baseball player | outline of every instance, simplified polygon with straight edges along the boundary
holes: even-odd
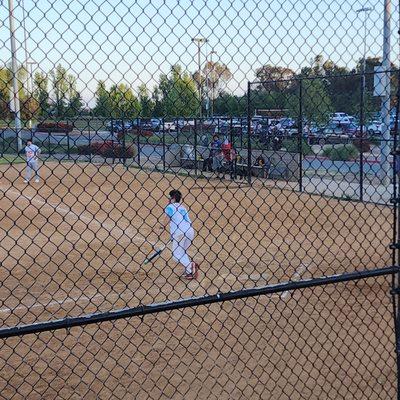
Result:
[[[38,168],[39,170],[38,162],[38,158],[41,152],[39,147],[33,144],[31,139],[28,139],[26,143],[25,151],[27,163],[26,175],[25,178],[24,183],[28,183],[31,177],[32,170],[34,171],[35,177],[35,182],[38,183],[39,181],[39,177]]]
[[[176,190],[172,190],[169,192],[170,204],[165,209],[165,214],[161,220],[160,235],[167,228],[168,222],[172,241],[172,251],[173,257],[176,261],[184,266],[185,270],[184,278],[189,280],[196,279],[198,275],[198,264],[190,260],[187,251],[191,244],[194,238],[194,232],[187,209],[181,204],[182,195],[180,191]]]

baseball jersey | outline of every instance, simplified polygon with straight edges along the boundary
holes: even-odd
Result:
[[[34,159],[39,155],[40,151],[39,147],[33,144],[30,145],[25,147],[25,152],[28,163],[30,161],[36,160]]]
[[[166,214],[170,217],[170,233],[172,237],[182,236],[191,229],[191,221],[188,212],[185,207],[178,203],[173,203],[168,205],[165,209]]]

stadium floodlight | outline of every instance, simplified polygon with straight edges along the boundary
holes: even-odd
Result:
[[[194,37],[196,38],[192,38],[192,42],[197,44],[198,52],[197,50],[198,60],[198,69],[199,89],[199,100],[200,104],[199,109],[199,117],[201,120],[202,116],[202,97],[201,76],[201,61],[200,57],[201,47],[203,44],[208,42],[208,39],[201,37]]]
[[[13,0],[9,0],[9,13],[10,35],[11,48],[12,64],[12,82],[13,86],[12,93],[12,97],[10,102],[13,106],[13,110],[15,117],[15,129],[17,140],[17,144],[18,152],[22,151],[21,126],[21,120],[20,105],[19,96],[18,79],[17,75],[18,71],[17,57],[16,42],[15,37],[14,14],[14,7]]]

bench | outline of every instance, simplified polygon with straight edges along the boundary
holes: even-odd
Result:
[[[289,176],[289,170],[286,165],[282,164],[283,163],[279,163],[274,166],[271,166],[269,173],[270,178],[277,179],[282,179],[288,180]]]
[[[203,170],[204,166],[204,159],[198,159],[197,162],[197,166],[195,160],[192,158],[186,158],[184,157],[180,159],[180,164],[182,168],[188,168],[193,169],[197,167],[197,169]]]
[[[268,177],[269,169],[262,166],[252,165],[251,168],[251,175],[257,177],[263,178],[267,178]],[[238,174],[243,176],[247,176],[248,172],[248,164],[238,163],[236,165],[236,169]]]

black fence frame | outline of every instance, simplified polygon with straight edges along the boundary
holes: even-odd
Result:
[[[351,77],[358,77],[360,81],[360,105],[359,109],[360,121],[360,129],[361,135],[357,138],[360,142],[361,146],[367,139],[363,132],[366,125],[365,100],[365,76],[374,76],[374,72],[366,72],[362,73],[358,73],[327,76],[306,76],[287,79],[282,79],[259,81],[261,80],[252,81],[248,81],[247,88],[247,114],[248,132],[250,133],[252,114],[252,99],[251,95],[252,87],[256,85],[263,85],[281,83],[298,82],[299,99],[298,100],[299,112],[297,116],[297,122],[298,149],[300,157],[299,166],[300,171],[298,183],[300,192],[303,192],[303,173],[302,166],[303,154],[302,147],[304,114],[303,116],[303,98],[304,94],[303,85],[303,81],[308,81],[324,79],[328,80],[333,79]],[[360,166],[359,175],[359,202],[364,201],[364,159],[363,154],[360,150],[359,159]],[[393,148],[397,150],[397,145],[399,109],[399,87],[397,87],[396,96],[396,117],[393,138]],[[392,69],[384,72],[389,74],[396,73],[400,79],[400,69]],[[251,147],[248,152],[251,154]],[[393,186],[396,186],[395,181]],[[252,176],[250,172],[249,177]]]

